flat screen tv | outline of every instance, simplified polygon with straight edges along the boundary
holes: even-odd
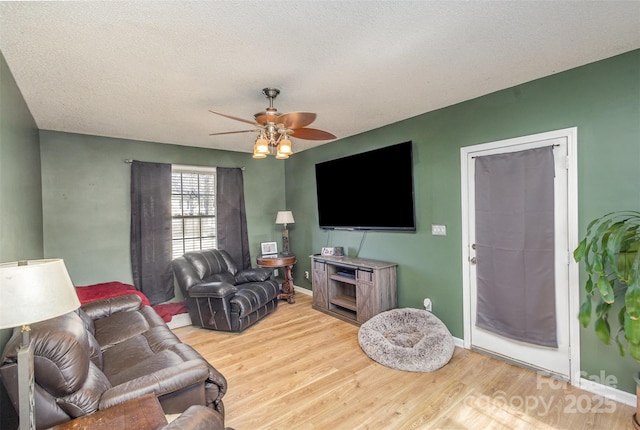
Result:
[[[416,231],[414,200],[412,142],[410,141],[320,163],[315,165],[319,226],[324,229]]]

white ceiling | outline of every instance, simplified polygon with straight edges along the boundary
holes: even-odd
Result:
[[[208,108],[248,119],[269,105],[260,90],[268,85],[282,90],[274,104],[279,112],[302,111],[316,112],[319,118],[310,126],[346,137],[479,96],[588,63],[640,48],[640,1],[416,1],[398,0],[336,1],[321,0],[219,1],[57,2],[0,2],[0,48],[40,129],[250,152],[255,138],[253,133],[211,137],[208,133],[249,129],[249,125],[208,113]],[[294,150],[299,151],[324,143],[294,139]]]

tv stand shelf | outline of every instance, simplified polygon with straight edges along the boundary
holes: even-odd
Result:
[[[331,279],[337,281],[346,283],[356,285],[356,280],[355,278],[337,275],[331,275]]]
[[[363,323],[378,313],[397,307],[396,264],[373,260],[344,257],[312,255],[311,260],[313,275],[312,281],[313,299],[313,308],[346,321],[359,325]]]
[[[355,312],[357,311],[356,301],[355,297],[343,295],[339,295],[334,297],[330,299],[330,302],[335,305],[342,307]]]

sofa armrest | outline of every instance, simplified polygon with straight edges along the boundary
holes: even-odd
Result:
[[[237,288],[233,285],[226,282],[208,282],[195,285],[189,289],[189,297],[201,297],[224,298],[231,295],[235,294],[237,292]]]
[[[242,270],[236,274],[235,278],[236,280],[236,284],[240,284],[250,282],[263,282],[271,278],[272,273],[272,269],[264,268],[253,268]]]
[[[206,406],[213,408],[223,414],[222,398],[225,394],[227,390],[227,382],[225,377],[215,368],[207,362],[209,371],[208,377],[205,383],[206,395]],[[170,348],[172,351],[180,356],[185,362],[193,360],[202,360],[207,361],[201,355],[188,344],[181,343]]]
[[[159,397],[166,394],[172,393],[199,383],[205,383],[209,374],[209,366],[204,360],[191,360],[165,369],[163,369],[118,385],[104,392],[99,403],[99,409],[104,409],[144,395],[152,393]]]
[[[81,306],[85,313],[93,320],[94,320],[110,316],[112,314],[119,312],[132,311],[139,310],[142,305],[142,299],[137,295],[133,294],[130,295],[115,297],[87,303]]]
[[[169,424],[161,429],[163,430],[224,430],[223,416],[209,407],[198,405],[191,406],[183,413]]]

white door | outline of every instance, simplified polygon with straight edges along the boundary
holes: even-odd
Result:
[[[489,353],[531,368],[574,382],[573,373],[579,372],[577,304],[578,305],[576,269],[570,252],[577,244],[577,222],[570,223],[571,219],[576,217],[575,160],[576,128],[461,148],[463,211],[463,247],[465,326],[465,347]],[[477,288],[475,249],[475,157],[488,155],[503,154],[548,146],[552,146],[555,166],[554,193],[554,223],[555,293],[557,336],[558,347],[544,347],[514,340],[476,326]]]

